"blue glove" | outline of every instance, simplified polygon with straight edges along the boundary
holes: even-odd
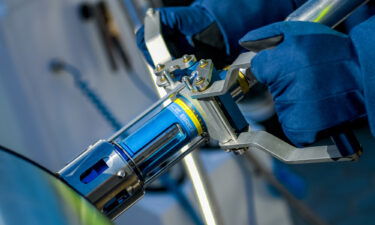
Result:
[[[373,2],[369,2],[368,4],[363,5],[357,9],[344,21],[342,25],[339,26],[339,28],[342,28],[343,25],[346,28],[343,30],[339,30],[345,33],[349,33],[353,28],[372,17],[375,13],[375,5]]]
[[[320,24],[305,22],[280,22],[249,32],[239,41],[245,46],[251,46],[256,48],[256,44],[261,40],[282,35],[284,40],[277,47],[262,51],[255,56],[251,63],[251,68],[258,81],[267,85],[274,99],[276,111],[285,134],[295,145],[301,146],[315,142],[321,133],[344,123],[366,116],[362,83],[362,76],[356,53],[350,37]]]
[[[157,9],[160,13],[161,24],[164,38],[167,40],[167,44],[173,44],[174,46],[168,45],[169,49],[174,57],[179,57],[183,54],[188,54],[192,53],[193,45],[192,39],[193,35],[201,32],[207,28],[214,23],[214,20],[205,9],[197,5],[194,5],[186,7],[169,7]],[[144,25],[136,33],[137,44],[140,49],[144,55],[147,61],[150,65],[154,65],[145,43],[144,36]],[[184,53],[175,52],[179,50]]]
[[[234,1],[224,0],[197,0],[191,6],[183,7],[169,7],[157,9],[160,12],[163,35],[166,39],[168,45],[174,42],[172,47],[168,46],[174,57],[179,57],[185,54],[194,54],[199,58],[211,58],[217,68],[230,64],[238,55],[242,50],[237,41],[248,31],[263,26],[270,23],[283,20],[305,0],[238,0]],[[145,44],[144,37],[144,26],[137,31],[137,44],[144,54],[147,61],[152,65],[152,61]]]
[[[365,98],[366,107],[368,115],[368,119],[373,136],[375,136],[375,72],[375,41],[374,43],[375,35],[375,16],[372,16],[371,18],[355,27],[350,34],[351,39],[355,47],[358,57],[358,61],[361,66],[361,70],[363,78],[363,82]]]

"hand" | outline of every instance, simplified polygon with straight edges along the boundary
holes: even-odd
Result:
[[[313,143],[323,131],[347,122],[366,116],[363,93],[361,72],[351,39],[346,35],[335,31],[323,25],[309,22],[282,22],[270,25],[248,33],[240,40],[241,44],[248,46],[268,38],[283,35],[283,41],[277,47],[262,51],[255,56],[251,63],[251,69],[258,81],[268,86],[269,90],[273,96],[275,104],[275,109],[286,135],[295,145],[300,146]]]
[[[292,11],[299,6],[292,0],[238,0],[234,1],[224,0],[199,0],[187,7],[169,7],[157,9],[160,13],[163,35],[174,58],[180,57],[184,54],[195,54],[198,59],[203,58],[211,58],[217,69],[230,64],[238,55],[242,50],[238,43],[239,38],[243,36],[247,31],[266,25],[273,22],[284,20]],[[137,43],[148,62],[153,65],[150,55],[145,44],[144,35],[144,26],[137,31]],[[305,0],[297,0],[301,3]]]
[[[196,54],[195,44],[193,40],[196,42],[200,35],[204,35],[205,30],[208,30],[214,40],[209,43],[214,51],[220,52],[221,56],[225,51],[225,46],[220,32],[213,18],[205,9],[198,5],[195,4],[187,7],[169,7],[157,9],[159,11],[162,28],[163,36],[167,43],[169,50],[174,58],[182,57],[185,54]],[[144,25],[137,32],[137,43],[149,64],[154,65],[145,43],[144,36]]]

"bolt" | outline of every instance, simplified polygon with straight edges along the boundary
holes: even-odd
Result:
[[[155,68],[156,72],[158,72],[162,71],[165,67],[165,65],[163,64],[157,64],[156,69]]]
[[[183,57],[183,62],[185,63],[189,62],[192,58],[192,56],[185,54]]]
[[[208,65],[208,61],[203,59],[201,60],[200,60],[199,64],[201,68],[203,68],[207,66]]]
[[[195,80],[198,82],[205,80],[202,78],[204,77],[199,76],[197,76]]]
[[[126,176],[126,175],[125,171],[121,170],[120,169],[117,173],[117,176],[123,178]]]
[[[195,84],[199,84],[198,85],[202,83],[204,83],[202,82],[206,79],[204,77],[198,76],[195,78]]]

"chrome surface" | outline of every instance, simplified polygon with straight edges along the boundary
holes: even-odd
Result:
[[[143,182],[138,176],[135,171],[135,166],[131,161],[127,161],[117,152],[115,145],[103,140],[101,140],[89,148],[79,156],[58,172],[59,176],[73,187],[95,205],[99,210],[110,218],[114,219],[133,204],[144,195]],[[107,168],[93,179],[89,181],[84,181],[83,176],[101,160],[105,162]],[[116,205],[112,207],[111,202],[118,199],[124,199],[121,204]]]
[[[348,17],[356,8],[370,1],[368,0],[310,0],[303,5],[298,9],[291,14],[286,20],[289,21],[305,21],[316,22],[324,24],[331,27],[334,27],[340,23]]]
[[[172,60],[172,57],[170,53],[162,35],[161,28],[160,19],[160,15],[159,11],[150,8],[147,12],[145,18],[144,22],[145,30],[145,40],[147,48],[155,65],[158,64],[163,64],[168,62]]]
[[[337,148],[337,147],[333,145],[327,146],[317,146],[301,148],[297,148],[264,131],[252,131],[246,132],[240,134],[237,140],[222,144],[221,143],[221,147],[227,149],[249,149],[246,151],[251,151],[252,147],[267,152],[273,156],[284,162],[292,164],[313,163],[323,162],[342,161],[352,161],[357,159],[356,155],[347,156],[343,156]]]

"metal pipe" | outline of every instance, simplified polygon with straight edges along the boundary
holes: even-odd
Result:
[[[369,2],[369,0],[310,0],[303,5],[295,11],[290,15],[288,16],[287,21],[306,21],[315,22],[319,23],[324,24],[330,27],[335,27],[348,17],[354,10],[365,3]]]
[[[182,161],[182,163],[192,183],[197,200],[199,204],[199,208],[205,224],[208,225],[222,225],[224,224],[219,212],[217,203],[209,181],[206,172],[202,166],[202,162],[201,162],[198,150],[195,150],[185,157]]]

